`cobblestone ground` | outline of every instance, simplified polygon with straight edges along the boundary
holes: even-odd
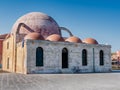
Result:
[[[11,73],[0,73],[0,90],[120,90],[120,73],[98,73],[80,74],[31,74],[27,75]]]

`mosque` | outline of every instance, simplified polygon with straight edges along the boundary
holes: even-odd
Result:
[[[93,72],[110,72],[111,70],[111,47],[110,45],[106,45],[100,44],[95,39],[91,38],[87,38],[83,40],[73,35],[70,30],[64,27],[60,27],[55,20],[51,17],[45,14],[38,12],[31,12],[19,18],[15,23],[12,28],[11,32],[8,34],[0,35],[0,59],[2,67],[2,69],[6,71],[25,74],[38,73],[72,73]],[[62,34],[62,30],[66,31],[70,36],[68,37],[63,37]]]

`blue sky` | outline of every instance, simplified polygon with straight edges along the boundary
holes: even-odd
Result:
[[[21,16],[27,13],[36,11],[38,12],[42,12],[48,14],[48,15],[53,17],[59,25],[59,26],[63,26],[69,28],[74,35],[79,37],[83,40],[84,38],[91,37],[97,39],[97,41],[101,44],[108,44],[112,45],[112,52],[119,50],[120,50],[120,39],[119,41],[120,35],[120,1],[118,0],[0,0],[0,34],[9,33],[11,32],[11,29],[16,20]],[[64,36],[69,34],[67,34],[65,32]]]

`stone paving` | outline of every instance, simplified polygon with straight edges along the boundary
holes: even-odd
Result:
[[[0,90],[120,90],[120,73],[98,73],[80,74],[32,74],[26,75],[22,74],[8,73],[0,73]]]

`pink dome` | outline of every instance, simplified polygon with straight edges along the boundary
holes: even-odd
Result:
[[[13,26],[12,28],[12,32],[10,33],[16,33],[17,31],[18,26],[20,23],[24,23],[26,25],[30,28],[32,28],[30,29],[34,32],[37,32],[41,34],[44,38],[48,37],[48,36],[53,34],[57,34],[61,35],[61,32],[58,25],[55,20],[51,17],[45,14],[38,12],[31,12],[33,13],[29,13],[19,18]],[[27,34],[32,32],[28,30],[22,26],[21,27],[19,33],[22,34]]]
[[[72,36],[68,38],[64,41],[71,42],[78,43],[82,43],[81,39],[75,36]]]
[[[87,38],[83,40],[83,43],[92,44],[98,44],[97,40],[96,40],[92,38]]]
[[[61,36],[57,34],[54,34],[49,36],[45,39],[47,40],[52,41],[62,41],[63,40]]]
[[[41,33],[32,32],[34,33],[30,33],[25,36],[24,39],[28,39],[37,40],[44,40],[44,38],[39,34]]]

